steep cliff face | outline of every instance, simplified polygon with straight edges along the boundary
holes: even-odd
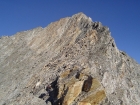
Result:
[[[77,14],[70,17],[64,18],[52,23],[44,28],[40,27],[32,30],[21,32],[9,37],[2,37],[0,40],[0,104],[3,105],[69,105],[139,105],[140,101],[140,65],[138,64],[124,52],[118,50],[113,38],[111,37],[110,33],[109,28],[104,26],[99,22],[94,22],[88,17],[82,13]]]

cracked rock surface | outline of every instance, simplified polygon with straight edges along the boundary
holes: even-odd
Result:
[[[63,18],[58,21],[51,23],[47,27],[43,28],[39,27],[34,29],[17,33],[14,35],[9,37],[7,36],[0,38],[0,105],[140,105],[140,65],[123,51],[118,50],[113,38],[111,37],[110,32],[108,27],[104,26],[99,22],[93,22],[91,18],[82,13],[78,13],[71,17]]]

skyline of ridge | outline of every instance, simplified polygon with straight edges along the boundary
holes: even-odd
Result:
[[[139,4],[140,6],[140,1],[136,0],[137,1],[128,0],[130,1],[123,0],[125,1],[115,1],[115,2],[110,0],[105,2],[88,0],[90,1],[79,1],[81,0],[73,1],[75,0],[67,1],[62,0],[58,1],[52,1],[48,0],[48,1],[43,0],[39,1],[35,0],[35,1],[31,0],[27,1],[28,0],[22,1],[14,1],[6,0],[4,1],[0,1],[1,10],[0,11],[1,15],[0,20],[1,25],[0,26],[1,29],[0,34],[0,38],[2,35],[6,35],[10,36],[15,34],[18,32],[29,30],[40,26],[45,27],[52,22],[54,22],[60,19],[65,17],[69,17],[79,12],[82,12],[88,16],[92,18],[93,21],[99,21],[105,26],[109,27],[111,34],[115,41],[117,45],[118,49],[124,51],[138,62],[140,62],[140,57],[139,55],[140,51],[139,47],[140,43],[139,41],[140,35],[139,37],[140,31],[139,33],[140,27],[139,28],[140,23],[139,18],[140,18],[140,14],[138,13],[140,9]]]

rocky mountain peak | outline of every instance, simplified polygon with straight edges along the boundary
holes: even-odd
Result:
[[[82,13],[78,13],[71,17],[63,18],[58,21],[51,23],[45,28],[39,27],[31,30],[20,32],[12,36],[8,37],[2,37],[0,40],[0,83],[0,104],[3,105],[139,105],[140,101],[140,92],[139,88],[140,80],[140,65],[137,63],[123,51],[118,50],[114,40],[111,35],[108,27],[103,26],[101,22],[93,22],[91,18]]]

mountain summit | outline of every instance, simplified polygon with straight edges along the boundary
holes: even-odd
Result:
[[[109,28],[104,26],[99,22],[93,22],[91,18],[82,13],[78,13],[71,17],[63,18],[58,21],[51,23],[47,27],[43,28],[39,27],[31,30],[20,32],[14,35],[9,37],[5,36],[0,38],[0,104],[3,105],[140,105],[140,65],[136,62],[124,52],[119,50],[110,34]]]

